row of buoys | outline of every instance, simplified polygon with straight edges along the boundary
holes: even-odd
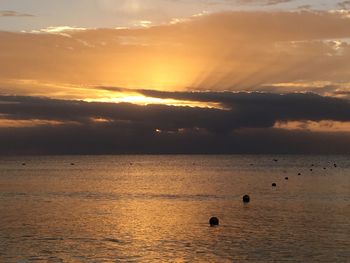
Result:
[[[337,165],[335,162],[333,165],[336,169]],[[326,170],[328,168],[324,167],[323,166],[323,170]],[[313,168],[310,168],[310,171],[313,172]],[[311,167],[314,167],[314,164],[311,164]],[[301,174],[299,171],[298,175],[300,176]]]
[[[209,223],[211,227],[218,226],[219,224],[219,219],[216,217],[211,217],[209,221]],[[244,195],[243,198],[243,202],[245,203],[249,203],[250,201],[250,196],[248,195]],[[272,183],[272,187],[277,187],[277,185],[276,183]],[[285,177],[285,180],[289,180],[289,177]],[[278,159],[274,159],[275,162],[278,162]],[[312,167],[314,167],[314,164],[311,164],[311,167]],[[334,167],[337,167],[336,163],[335,165],[334,163]],[[300,176],[301,174],[299,171],[298,175]],[[312,168],[309,170],[312,171],[313,171],[313,169]],[[325,170],[326,168],[324,167],[323,169]],[[251,166],[254,164],[250,164]]]

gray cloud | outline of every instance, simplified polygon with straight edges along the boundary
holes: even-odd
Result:
[[[79,101],[56,100],[44,98],[11,96],[0,96],[0,113],[3,118],[14,120],[48,120],[61,121],[63,125],[51,125],[45,124],[33,127],[11,128],[0,128],[2,143],[0,154],[69,153],[166,153],[272,153],[276,152],[291,153],[339,153],[350,152],[349,148],[344,146],[350,141],[350,133],[331,133],[274,129],[274,124],[278,121],[319,121],[323,120],[350,121],[350,103],[346,100],[324,97],[313,94],[289,94],[283,95],[263,93],[200,92],[164,92],[144,90],[142,94],[163,98],[171,98],[201,101],[219,102],[231,107],[231,110],[154,105],[142,106],[124,103],[91,103]],[[96,118],[107,120],[103,122],[95,122]],[[330,143],[324,144],[325,139]]]
[[[155,105],[142,106],[125,103],[108,103],[59,100],[32,97],[0,96],[0,113],[15,119],[37,119],[67,121],[77,121],[83,123],[89,122],[89,118],[103,118],[115,121],[128,121],[155,125],[151,129],[159,128],[163,129],[196,128],[202,128],[215,131],[215,129],[221,130],[227,133],[234,129],[252,127],[261,128],[272,127],[276,121],[302,121],[306,120],[317,121],[325,120],[344,121],[350,121],[350,104],[348,100],[320,96],[312,93],[304,94],[286,94],[282,95],[266,93],[200,92],[167,92],[151,90],[139,90],[138,92],[144,95],[159,98],[167,98],[205,102],[218,102],[232,109],[224,110],[205,108],[177,107],[173,106]],[[217,129],[221,127],[226,129]]]
[[[67,125],[58,127],[35,127],[18,129],[12,128],[0,129],[0,135],[2,142],[0,153],[4,155],[15,154],[112,154],[128,153],[130,154],[139,153],[202,153],[225,154],[239,153],[268,154],[281,153],[292,154],[296,153],[311,154],[349,154],[350,135],[345,133],[314,133],[306,131],[293,131],[274,129],[246,129],[238,130],[226,135],[207,133],[200,130],[192,130],[182,133],[164,133],[158,134],[139,127],[132,129],[124,127],[100,127],[84,125],[78,126]]]
[[[348,0],[344,1],[338,3],[338,7],[339,7],[346,10],[350,9],[350,1]]]
[[[29,14],[25,13],[21,13],[16,11],[8,10],[0,10],[0,17],[34,17],[34,15]]]

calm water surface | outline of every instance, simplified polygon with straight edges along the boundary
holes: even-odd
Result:
[[[0,262],[286,262],[350,262],[350,156],[193,156],[170,155],[166,156],[75,156],[53,157],[1,157],[0,162]],[[207,225],[211,216],[219,217],[221,226],[212,228]],[[251,195],[251,202],[245,206],[241,201],[244,194]],[[270,187],[273,182],[278,183],[276,188]]]

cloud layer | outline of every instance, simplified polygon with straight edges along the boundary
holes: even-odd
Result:
[[[4,120],[35,121],[38,125],[0,128],[0,133],[3,143],[0,153],[26,154],[97,153],[245,153],[272,153],[276,152],[291,153],[339,153],[350,152],[345,143],[350,142],[350,133],[345,131],[334,133],[301,129],[295,130],[276,128],[276,123],[286,123],[295,121],[304,122],[336,121],[346,123],[350,123],[350,103],[346,100],[323,97],[312,94],[293,94],[283,95],[256,93],[208,93],[157,93],[159,97],[185,98],[190,100],[218,102],[230,107],[230,110],[154,105],[143,106],[124,103],[90,103],[79,101],[69,101],[30,97],[6,96],[0,97],[0,114]]]

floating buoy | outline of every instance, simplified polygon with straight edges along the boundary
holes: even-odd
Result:
[[[26,163],[22,163],[22,166],[26,166]]]
[[[298,173],[299,177],[301,174],[302,173]]]
[[[276,183],[272,183],[272,187],[276,187],[277,186]]]
[[[287,177],[285,177],[285,180],[289,180],[289,178]]]
[[[72,163],[69,165],[73,166],[76,164]]]
[[[250,196],[248,195],[244,195],[243,198],[243,202],[245,203],[249,203],[250,201]]]
[[[278,162],[278,159],[274,159],[275,162]]]
[[[214,227],[212,226],[218,226],[219,224],[219,219],[216,217],[211,217],[209,221],[210,226]]]
[[[313,171],[313,169],[310,169],[310,171]]]
[[[337,164],[334,164],[334,167],[337,167]]]

